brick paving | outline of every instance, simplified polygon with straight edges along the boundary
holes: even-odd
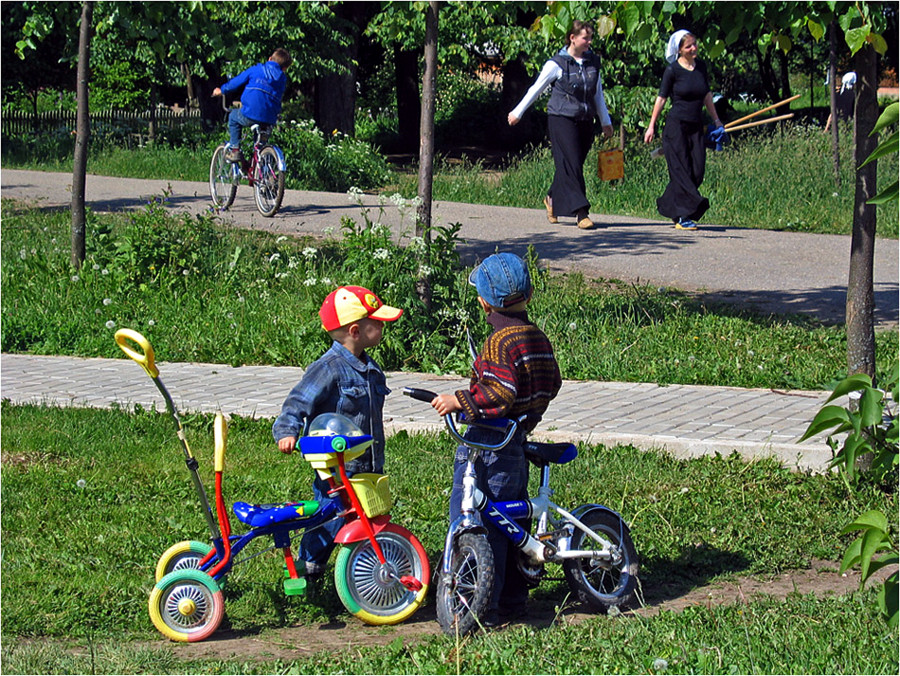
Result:
[[[832,454],[821,435],[798,445],[798,439],[830,393],[813,391],[786,391],[724,387],[588,381],[565,381],[558,397],[553,402],[533,437],[547,440],[632,445],[645,449],[661,449],[681,458],[737,452],[747,459],[774,456],[791,469],[824,471]],[[115,405],[130,408],[137,404],[164,412],[163,397],[143,370],[130,360],[6,354],[0,355],[0,397],[13,403],[103,408]],[[215,412],[258,418],[273,418],[278,415],[283,399],[304,373],[302,368],[158,362],[161,377],[180,412]],[[386,375],[391,392],[384,407],[388,434],[398,431],[441,430],[442,422],[428,405],[401,395],[403,387],[414,386],[442,393],[464,387],[467,381],[457,377],[392,371]]]

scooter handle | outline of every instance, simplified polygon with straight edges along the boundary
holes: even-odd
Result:
[[[154,362],[154,352],[152,347],[148,340],[141,334],[135,330],[123,328],[118,330],[115,334],[115,340],[125,354],[139,364],[152,379],[156,379],[159,374]],[[140,348],[140,352],[129,344],[134,343]]]

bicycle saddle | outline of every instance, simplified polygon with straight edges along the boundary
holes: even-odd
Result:
[[[319,505],[318,501],[301,501],[288,503],[255,505],[244,502],[235,502],[232,510],[240,521],[252,527],[258,527],[310,516],[318,510]]]
[[[576,447],[570,443],[544,443],[528,441],[524,445],[524,453],[527,459],[538,467],[541,467],[550,463],[561,464],[565,464],[575,459],[578,453]]]

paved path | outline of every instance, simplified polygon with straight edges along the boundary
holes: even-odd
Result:
[[[829,322],[843,322],[850,251],[849,236],[751,230],[710,224],[695,232],[677,231],[663,221],[593,214],[594,220],[608,227],[581,232],[570,218],[555,226],[548,225],[537,196],[534,209],[437,202],[433,209],[433,221],[440,226],[460,222],[464,261],[492,253],[498,245],[522,255],[532,243],[542,261],[555,271],[582,271],[586,277],[634,281],[698,292],[706,298],[751,306],[763,312],[808,314]],[[361,221],[361,208],[344,194],[287,190],[282,210],[271,220],[257,214],[249,186],[242,185],[233,208],[222,219],[242,227],[288,233],[320,236],[330,229],[338,234],[343,216]],[[210,207],[206,183],[112,178],[91,175],[86,182],[86,198],[91,208],[98,212],[139,208],[147,200],[168,192],[172,208],[198,213]],[[0,174],[2,196],[28,200],[47,208],[67,207],[71,200],[71,174],[4,169]],[[878,239],[875,249],[876,322],[883,327],[898,325],[898,240]],[[404,215],[390,202],[380,206],[377,196],[363,196],[371,220],[388,224],[399,234],[412,229],[411,213]]]
[[[433,206],[435,224],[461,223],[462,251],[465,260],[492,253],[498,245],[521,254],[533,243],[541,260],[555,270],[583,272],[587,277],[615,278],[695,291],[710,298],[754,306],[765,312],[800,312],[838,323],[843,320],[850,237],[765,231],[709,225],[694,233],[676,231],[661,221],[612,216],[592,216],[607,227],[591,231],[579,231],[568,218],[556,227],[546,223],[543,209],[494,207],[444,202]],[[545,438],[600,443],[631,443],[644,448],[662,448],[682,457],[737,451],[746,457],[773,455],[790,467],[824,470],[831,453],[821,436],[799,445],[795,443],[828,395],[822,392],[784,392],[717,387],[567,381],[537,432]],[[104,407],[112,403],[162,407],[161,398],[143,371],[126,359],[80,359],[3,354],[0,366],[0,396],[13,402]],[[302,369],[200,364],[161,364],[162,376],[182,411],[211,411],[220,407],[230,415],[275,417],[285,394],[300,379]],[[330,229],[338,233],[343,216],[360,221],[360,206],[343,194],[287,191],[282,211],[273,219],[264,219],[255,211],[249,187],[240,187],[236,204],[222,219],[235,226],[296,234],[323,235]],[[89,206],[97,212],[137,209],[148,199],[168,192],[171,208],[198,213],[209,209],[206,183],[127,179],[88,176],[86,191]],[[438,429],[441,423],[428,406],[399,395],[402,386],[413,385],[446,393],[464,384],[461,379],[391,372],[385,414],[392,429]],[[70,202],[71,175],[5,169],[0,175],[2,196],[30,201],[42,208],[66,208]],[[898,324],[898,240],[877,240],[875,261],[876,319],[881,326]],[[390,225],[398,236],[411,228],[410,216],[372,196],[362,198],[372,220]]]
[[[642,449],[661,448],[678,457],[693,457],[717,452],[726,455],[736,451],[746,458],[775,456],[789,467],[822,472],[832,454],[820,436],[798,445],[797,441],[829,394],[824,392],[780,391],[718,387],[582,381],[566,381],[534,436],[550,440],[612,444],[632,444]],[[5,354],[0,359],[0,397],[11,402],[90,407],[133,406],[166,410],[161,395],[140,367],[127,359],[95,359]],[[233,367],[228,365],[160,362],[160,375],[180,411],[222,412],[249,417],[277,417],[284,397],[302,376],[301,368],[253,366]],[[441,429],[441,421],[428,405],[401,395],[401,389],[408,385],[447,393],[466,385],[465,379],[391,371],[387,377],[392,393],[386,400],[385,417],[389,433],[402,429],[412,431]]]

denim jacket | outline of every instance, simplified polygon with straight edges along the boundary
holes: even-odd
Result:
[[[361,456],[347,463],[347,469],[350,474],[362,472],[383,473],[385,438],[383,423],[383,409],[385,397],[390,391],[387,387],[385,375],[378,364],[364,353],[361,359],[335,341],[325,354],[308,367],[301,380],[293,389],[284,402],[281,413],[273,424],[272,433],[276,441],[287,436],[299,437],[302,433],[305,420],[310,421],[321,413],[339,413],[354,421],[365,434],[370,434],[374,440],[372,446]]]

